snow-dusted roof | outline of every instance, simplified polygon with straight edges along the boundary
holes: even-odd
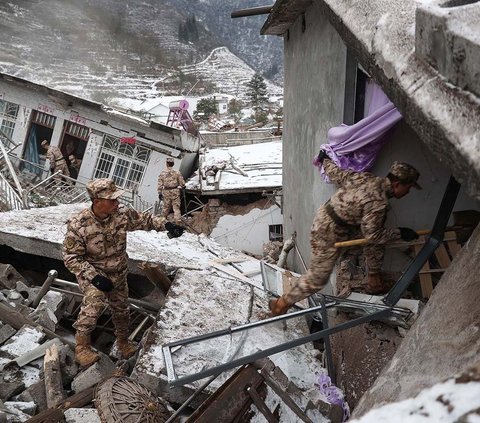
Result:
[[[186,189],[193,191],[198,191],[205,195],[220,194],[227,194],[241,192],[260,192],[264,190],[272,190],[282,187],[282,140],[273,142],[261,143],[238,146],[209,149],[201,153],[200,168],[187,182]],[[199,179],[199,171],[201,176]]]

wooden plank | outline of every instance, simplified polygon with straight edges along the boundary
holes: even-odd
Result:
[[[461,249],[461,245],[460,245],[454,240],[447,240],[455,236],[455,232],[451,231],[445,233],[445,237],[452,260]]]
[[[433,290],[433,285],[431,275],[427,273],[419,273],[420,282],[422,295],[425,298],[429,298]],[[428,259],[422,268],[420,272],[427,272],[431,269],[428,261]],[[418,254],[422,248],[422,245],[414,245],[414,249],[416,254]],[[425,236],[420,236],[419,241],[425,242]]]
[[[447,251],[444,243],[442,241],[439,246],[435,252],[435,255],[438,261],[439,265],[443,268],[448,268],[451,262],[450,258]]]
[[[54,344],[46,350],[44,360],[44,374],[46,393],[47,405],[49,409],[57,406],[64,399],[63,384],[60,365],[60,360],[57,345]]]

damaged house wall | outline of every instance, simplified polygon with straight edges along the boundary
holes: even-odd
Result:
[[[84,183],[93,178],[101,156],[104,163],[100,176],[112,177],[119,186],[133,189],[137,178],[135,171],[141,173],[138,193],[142,199],[150,203],[157,201],[157,179],[160,172],[165,166],[165,158],[170,157],[176,158],[175,166],[187,177],[191,174],[196,158],[199,146],[199,140],[183,131],[123,113],[105,106],[11,76],[0,74],[0,83],[1,99],[19,107],[12,136],[13,142],[19,145],[12,152],[18,157],[24,158],[30,134],[36,131],[49,141],[52,146],[58,146],[66,157],[66,145],[73,138],[67,138],[66,127],[73,124],[86,131],[84,139],[79,138],[74,142],[77,158],[82,160],[77,180]],[[135,145],[122,148],[115,146],[107,148],[106,135],[119,139],[123,137],[135,139]],[[37,112],[41,112],[54,122],[52,128],[33,123]],[[39,164],[45,168],[42,178],[49,175],[49,167],[42,156],[46,153],[38,147],[42,139],[37,139],[37,149],[40,155]]]
[[[302,0],[278,0],[262,30],[264,34],[283,35],[285,57],[284,200],[285,232],[297,231],[300,251],[308,262],[310,254],[309,230],[316,208],[328,199],[334,190],[333,186],[324,184],[317,170],[310,164],[320,145],[326,142],[328,129],[341,124],[345,111],[352,109],[357,90],[349,72],[348,56],[353,55],[378,83],[406,118],[396,128],[389,142],[380,153],[372,172],[380,176],[385,176],[392,161],[401,160],[413,164],[420,172],[421,191],[413,191],[401,201],[393,200],[386,225],[431,229],[451,171],[467,184],[462,187],[454,210],[478,209],[475,171],[469,172],[470,163],[478,154],[478,101],[471,95],[447,84],[433,72],[413,59],[414,45],[411,41],[413,32],[414,1],[387,1],[363,2],[332,0],[313,2]],[[334,337],[333,344],[338,361],[339,380],[353,406],[374,381],[385,364],[389,362],[400,342],[399,334],[386,331],[382,326],[364,325]],[[388,251],[384,263],[384,269],[403,271],[412,258],[399,251]],[[304,271],[296,256],[291,264],[296,271]],[[358,349],[351,348],[352,339],[361,345]],[[388,380],[394,390],[394,371]]]
[[[286,233],[297,231],[297,240],[300,251],[308,264],[310,257],[310,226],[317,208],[329,198],[335,190],[334,186],[323,182],[317,169],[310,164],[318,152],[319,146],[327,142],[327,132],[331,127],[338,126],[343,119],[346,73],[346,47],[318,4],[314,2],[306,11],[304,16],[297,17],[284,38],[285,58],[285,89],[284,174],[284,228]],[[396,128],[389,141],[381,151],[371,172],[380,176],[386,175],[392,162],[396,160],[405,161],[415,166],[420,172],[421,191],[412,190],[408,196],[400,200],[392,200],[386,226],[405,226],[417,229],[430,229],[434,219],[450,174],[449,167],[439,161],[408,124],[402,121]],[[479,204],[464,193],[466,189],[462,188],[454,210],[477,209]],[[389,252],[383,266],[399,272],[407,262],[396,253]],[[303,271],[302,264],[292,255],[294,271]],[[301,109],[298,104],[304,105]]]

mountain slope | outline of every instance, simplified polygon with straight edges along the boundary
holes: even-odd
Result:
[[[216,0],[187,1],[179,0],[147,0],[132,2],[125,0],[11,0],[6,2],[0,2],[0,71],[8,73],[97,101],[107,102],[110,97],[142,97],[158,81],[172,76],[178,68],[186,65],[186,72],[191,74],[190,68],[194,63],[203,61],[215,47],[232,44],[231,39],[237,39],[239,45],[230,48],[251,53],[257,46],[241,47],[242,39],[255,31],[260,41],[259,28],[245,30],[236,38],[229,15],[233,5],[226,6]],[[196,38],[192,41],[179,39],[179,29],[189,19],[194,21]],[[210,73],[213,85],[224,87],[220,74]],[[224,33],[230,33],[230,39],[221,39]]]

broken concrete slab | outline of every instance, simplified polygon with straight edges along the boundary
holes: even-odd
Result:
[[[66,423],[101,423],[100,418],[96,409],[76,408],[70,408],[64,412],[65,419]]]
[[[80,392],[88,388],[93,386],[111,375],[115,369],[115,364],[111,361],[109,357],[102,353],[100,353],[100,360],[95,363],[77,375],[72,382],[71,386],[73,391]]]
[[[5,352],[10,355],[12,359],[22,355],[38,347],[45,338],[45,334],[38,329],[27,325],[25,325],[13,336],[2,346],[0,347],[0,351]]]
[[[50,330],[55,331],[58,319],[62,317],[64,311],[67,304],[65,296],[59,292],[49,291],[43,297],[35,310],[29,314],[29,318]]]
[[[21,281],[25,283],[25,280],[21,274],[17,272],[13,265],[0,263],[0,289],[14,289],[16,285],[17,281]]]
[[[24,422],[31,418],[32,416],[11,405],[7,405],[5,402],[5,406],[7,418],[7,422],[10,423]]]
[[[63,345],[59,347],[59,354],[62,365],[61,367],[64,385],[65,386],[71,383],[74,377],[78,374],[79,368],[78,364],[74,361],[74,353],[70,347]]]
[[[0,345],[2,344],[13,336],[17,331],[9,325],[4,323],[0,320]]]
[[[44,379],[40,379],[39,381],[33,384],[26,389],[21,393],[17,397],[19,401],[30,402],[34,402],[36,405],[39,412],[46,410],[48,408],[47,404],[45,384]]]
[[[21,393],[25,388],[25,383],[20,380],[13,380],[9,379],[5,380],[3,374],[0,378],[0,400],[5,401],[9,399],[13,396]]]
[[[137,266],[143,262],[158,264],[167,275],[173,275],[178,268],[192,269],[197,270],[207,269],[209,260],[231,256],[239,253],[222,247],[214,241],[204,236],[185,233],[179,238],[168,239],[166,232],[146,231],[137,231],[128,233],[127,253],[129,254],[129,272],[136,274],[143,274]],[[1,243],[11,247],[18,251],[38,255],[55,259],[62,260],[61,253],[62,245],[66,231],[66,222],[69,217],[85,208],[88,204],[73,204],[10,212],[0,213],[0,227]]]
[[[161,346],[166,343],[261,319],[267,312],[267,296],[264,292],[238,280],[214,276],[205,272],[179,270],[171,287],[165,305],[158,315],[132,374],[141,383],[164,398],[177,403],[185,400],[203,381],[197,381],[182,387],[172,388],[168,386],[165,367],[162,356]],[[191,374],[224,362],[237,350],[236,358],[309,334],[304,318],[290,320],[285,324],[279,322],[249,331],[248,335],[220,338],[201,346],[183,347],[174,354],[174,362],[178,376],[186,373]],[[315,373],[321,365],[318,359],[319,353],[310,343],[275,355],[270,358],[312,401],[325,400],[315,388]],[[232,371],[224,373],[205,390],[205,395],[212,393],[231,375]]]
[[[36,412],[36,406],[34,402],[12,401],[8,401],[4,403],[5,407],[10,408],[14,408],[23,412],[31,416]]]

